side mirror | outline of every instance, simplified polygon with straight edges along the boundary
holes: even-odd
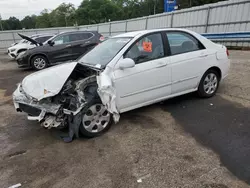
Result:
[[[49,40],[48,43],[51,47],[52,46],[55,44],[53,41]]]
[[[123,70],[124,69],[131,68],[135,66],[135,63],[133,59],[129,58],[127,58],[120,60],[118,63],[119,69]]]

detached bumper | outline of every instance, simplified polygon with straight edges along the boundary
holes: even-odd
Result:
[[[38,102],[36,102],[31,98],[26,95],[25,94],[21,87],[20,83],[18,86],[18,87],[13,94],[13,101],[15,108],[17,112],[23,112],[27,113],[29,121],[30,120],[35,120],[41,122],[39,121],[43,120],[47,112],[48,113],[56,115],[59,110],[61,106],[61,105],[54,104],[43,102],[44,103]]]

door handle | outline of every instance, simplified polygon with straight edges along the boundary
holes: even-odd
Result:
[[[165,62],[158,62],[157,64],[157,68],[163,67],[167,65],[167,63]]]
[[[70,44],[68,45],[65,46],[67,47],[71,47],[73,45]]]
[[[202,53],[198,56],[201,57],[207,57],[208,55],[204,53]]]

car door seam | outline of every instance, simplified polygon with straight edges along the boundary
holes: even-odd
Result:
[[[182,79],[175,81],[172,82],[172,85],[178,83],[189,80],[199,77],[199,75],[195,75],[197,76],[194,76]]]
[[[146,89],[131,93],[126,94],[120,97],[121,98],[123,98],[138,94],[149,91],[156,89],[157,89],[171,85],[173,83],[169,82],[171,83],[167,83],[153,87]]]
[[[146,69],[142,71],[133,73],[131,74],[128,75],[131,76],[146,72],[153,70],[151,69],[156,69],[163,68],[168,65],[167,63],[167,65],[160,67],[153,67],[150,69]],[[115,81],[117,81],[124,78],[125,77],[127,77],[127,75],[122,77],[116,78],[115,77]],[[115,76],[117,73],[114,73]]]

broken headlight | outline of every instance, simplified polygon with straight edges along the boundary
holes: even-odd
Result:
[[[29,95],[23,90],[22,85],[21,83],[19,86],[19,92],[26,96],[26,98],[33,101],[37,102],[39,101],[35,98]]]

